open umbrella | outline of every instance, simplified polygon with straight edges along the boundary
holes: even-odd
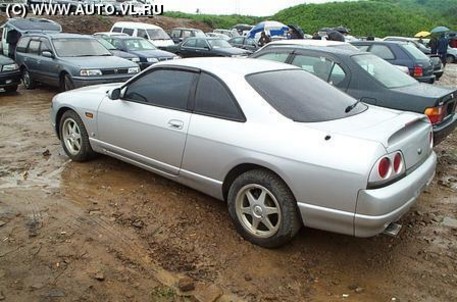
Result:
[[[414,37],[419,38],[423,38],[427,37],[431,35],[431,33],[427,31],[421,31],[417,33],[417,35],[416,33]]]
[[[348,29],[345,27],[341,25],[335,28],[334,29],[334,30],[338,31],[338,32],[343,34],[347,34],[349,33],[349,29]]]
[[[281,36],[285,34],[289,29],[286,25],[280,22],[276,21],[264,21],[259,23],[252,28],[248,34],[247,38],[255,38],[256,34],[260,33],[260,32],[264,31],[271,36]]]
[[[296,35],[296,38],[299,39],[304,39],[304,35],[305,35],[303,30],[297,25],[289,24],[288,27],[293,30]]]
[[[449,31],[450,29],[444,26],[439,26],[435,27],[435,28],[431,30],[431,33],[443,33]]]

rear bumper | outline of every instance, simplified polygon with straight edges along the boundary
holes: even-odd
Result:
[[[91,85],[105,84],[109,83],[124,82],[126,81],[136,74],[122,74],[124,75],[119,75],[107,77],[108,76],[100,77],[74,77],[72,78],[75,88],[78,88]]]
[[[432,74],[432,75],[420,77],[419,77],[414,78],[420,82],[432,84],[435,82],[436,78],[435,74]]]
[[[402,179],[386,187],[370,190],[361,190],[358,194],[356,212],[354,219],[354,235],[357,237],[371,237],[383,232],[389,224],[396,221],[409,210],[423,190],[430,184],[435,174],[435,170],[437,162],[436,154],[433,151],[426,161],[415,170]]]
[[[8,87],[12,86],[19,85],[21,80],[21,73],[18,69],[17,71],[5,72],[0,73],[0,88]]]
[[[457,126],[457,114],[455,113],[454,113],[451,118],[449,118],[440,124],[433,127],[434,140],[434,144],[435,146],[439,144],[441,142],[450,134],[454,131]]]

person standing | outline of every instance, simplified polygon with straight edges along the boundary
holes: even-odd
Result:
[[[446,64],[447,50],[449,45],[449,41],[446,37],[444,33],[440,36],[440,40],[439,38],[437,48],[438,55],[439,55],[444,67]]]
[[[428,46],[429,46],[431,50],[431,54],[437,54],[438,42],[438,40],[436,36],[432,36],[429,42]]]
[[[261,46],[261,47],[269,43],[270,41],[271,43],[271,38],[267,35],[265,31],[262,31],[261,36],[258,42],[259,46]]]

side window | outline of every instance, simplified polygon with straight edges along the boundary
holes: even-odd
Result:
[[[195,78],[196,74],[191,72],[176,70],[171,70],[163,69],[150,72],[137,79],[129,85],[125,93],[124,98],[127,100],[135,101],[168,108],[180,110],[187,110],[188,99],[190,94],[191,88]]]
[[[218,80],[212,76],[202,73],[197,87],[195,105],[195,112],[207,115],[219,117],[232,120],[244,121],[245,119],[236,101],[228,89]]]
[[[129,34],[127,35],[132,36],[134,31],[134,29],[128,28],[124,28],[122,31],[122,33]]]
[[[391,50],[386,46],[384,45],[373,45],[370,50],[372,53],[386,60],[390,60],[395,59],[395,57]]]
[[[370,45],[355,45],[355,47],[356,47],[361,51],[363,51],[368,52],[369,46]]]
[[[208,45],[206,41],[207,40],[201,39],[196,39],[196,46],[194,47],[199,48],[203,48],[208,47]]]
[[[39,53],[40,43],[40,41],[36,40],[31,40],[29,44],[28,53],[37,54]]]
[[[267,53],[256,58],[262,59],[274,61],[281,62],[285,62],[287,59],[289,55],[288,53]]]
[[[300,55],[296,55],[291,63],[307,71],[312,73],[325,81],[328,81],[332,67],[333,62],[323,57],[319,57]]]
[[[313,66],[321,59],[318,57],[302,55],[296,54],[291,63],[294,65],[299,67],[309,72],[314,73]]]
[[[147,30],[142,29],[138,29],[137,32],[137,36],[145,39],[149,39],[147,34],[146,31]],[[133,32],[132,33],[133,35]]]
[[[196,46],[196,39],[189,39],[191,40],[187,40],[183,45],[185,47],[191,47],[195,48]]]
[[[122,30],[122,28],[120,27],[114,27],[112,30],[112,32],[116,32],[120,33]]]
[[[122,49],[122,42],[120,40],[114,39],[109,39],[108,42],[109,42],[118,49]]]
[[[173,38],[179,38],[180,36],[180,32],[182,31],[178,30],[172,30],[171,35],[169,35]]]
[[[25,52],[30,40],[29,36],[24,38],[20,39],[17,45],[16,50],[18,52]]]
[[[232,43],[239,44],[243,44],[243,39],[245,38],[241,37],[236,37],[238,38],[233,38],[232,41]]]
[[[46,39],[41,39],[41,44],[40,53],[41,55],[43,51],[50,51],[50,52],[52,51],[49,41]]]
[[[181,36],[183,39],[186,38],[193,36],[191,31],[187,30],[183,31],[182,30]]]
[[[339,64],[335,63],[334,64],[331,73],[329,81],[329,83],[334,85],[337,86],[344,81],[346,77],[346,73],[345,72]]]

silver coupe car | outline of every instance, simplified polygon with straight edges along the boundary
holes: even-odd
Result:
[[[242,236],[253,243],[268,248],[278,247],[293,238],[303,224],[308,227],[361,237],[374,236],[387,230],[412,206],[419,195],[431,181],[435,173],[436,155],[432,150],[433,141],[432,128],[427,116],[375,107],[359,102],[311,74],[291,65],[261,60],[225,58],[196,58],[157,63],[125,83],[91,86],[59,94],[52,101],[52,123],[66,153],[73,161],[85,161],[100,152],[138,166],[227,202],[230,215]]]

